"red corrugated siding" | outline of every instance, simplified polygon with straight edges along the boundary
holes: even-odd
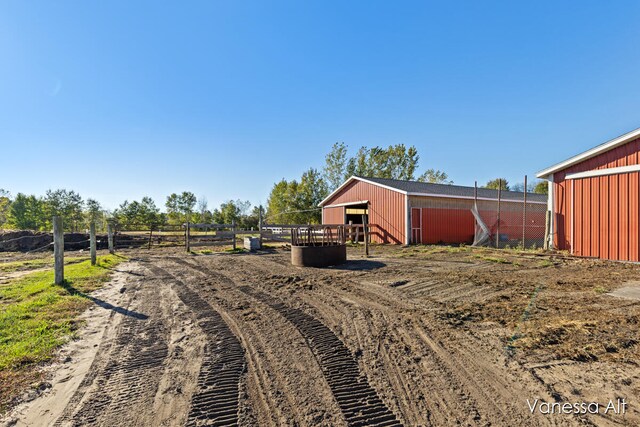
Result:
[[[574,255],[589,256],[618,260],[640,261],[639,227],[640,219],[640,176],[638,172],[598,177],[593,177],[571,180],[565,180],[567,174],[593,170],[639,164],[640,139],[636,139],[622,146],[554,174],[554,198],[556,231],[555,244],[560,249],[573,250]],[[573,232],[573,248],[570,246]]]
[[[428,244],[447,243],[473,243],[475,227],[475,220],[470,210],[454,209],[422,208],[422,243]]]
[[[380,243],[391,243],[404,244],[406,232],[406,202],[405,195],[400,193],[364,182],[356,180],[347,186],[326,203],[327,205],[369,200],[369,222],[371,226],[371,233],[372,241]],[[324,207],[325,214],[324,223],[340,223],[344,222],[344,216],[337,222],[328,221],[338,218],[331,212],[327,218],[327,213],[331,208]]]
[[[345,214],[344,207],[329,207],[323,209],[323,224],[343,224],[345,220]]]

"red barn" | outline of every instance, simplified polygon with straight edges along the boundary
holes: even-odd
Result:
[[[461,186],[377,178],[368,178],[353,176],[321,202],[323,224],[346,224],[351,220],[355,224],[362,224],[362,215],[366,215],[371,229],[372,241],[380,243],[409,244],[414,243],[473,243],[476,222],[471,211],[475,200],[474,188]],[[523,192],[502,191],[501,195],[500,238],[508,241],[521,239],[523,223]],[[527,234],[536,229],[544,232],[546,204],[546,195],[527,194],[528,223]],[[491,224],[496,223],[498,190],[478,188],[477,200],[480,213]],[[543,234],[538,237],[542,243]]]
[[[553,243],[556,248],[569,251],[574,255],[615,260],[640,261],[640,245],[638,224],[640,220],[639,198],[640,144],[640,128],[616,138],[537,173],[537,177],[549,180],[549,209],[552,213],[552,223]]]

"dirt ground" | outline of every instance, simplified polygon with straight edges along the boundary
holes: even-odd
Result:
[[[425,246],[404,248],[373,246],[371,256],[365,260],[361,248],[349,248],[349,263],[330,269],[292,268],[288,251],[278,248],[251,254],[188,255],[176,249],[127,252],[132,261],[122,265],[113,281],[99,292],[99,298],[106,302],[85,313],[86,325],[79,338],[63,348],[57,362],[46,369],[49,386],[28,396],[4,418],[5,425],[84,425],[115,426],[241,425],[354,426],[376,425],[437,426],[640,425],[640,301],[633,297],[640,275],[640,266],[533,253]],[[546,414],[528,407],[537,403],[600,403],[599,414]],[[628,403],[625,414],[603,411],[608,401]]]

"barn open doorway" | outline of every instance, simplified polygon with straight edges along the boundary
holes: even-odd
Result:
[[[363,215],[365,216],[367,224],[369,223],[368,212],[368,203],[362,204],[349,205],[345,207],[345,224],[349,224],[350,220],[354,224],[363,224]],[[360,234],[357,241],[364,241],[364,234]]]

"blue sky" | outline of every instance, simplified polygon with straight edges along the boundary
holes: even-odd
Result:
[[[49,188],[71,188],[114,209],[121,201],[150,195],[162,206],[168,193],[189,190],[208,198],[210,206],[236,198],[264,203],[275,180],[297,178],[308,166],[321,167],[332,143],[343,140],[354,151],[361,145],[415,144],[421,155],[420,167],[445,170],[457,185],[472,185],[501,175],[514,182],[556,162],[640,126],[638,112],[640,26],[639,1],[496,2],[275,1],[137,2],[18,1],[0,2],[0,187],[15,192],[42,194]]]

